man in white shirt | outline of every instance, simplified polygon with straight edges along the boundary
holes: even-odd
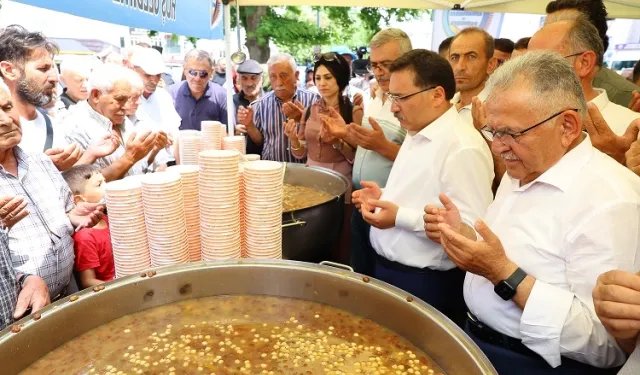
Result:
[[[167,134],[172,145],[172,140],[177,138],[181,121],[181,119],[175,108],[170,94],[166,90],[157,88],[165,69],[163,58],[158,50],[151,48],[140,48],[135,50],[131,58],[131,63],[137,73],[138,73],[144,84],[144,90],[141,99],[141,103],[138,109],[138,117],[143,118],[148,118],[157,128],[151,130],[158,132],[161,131]],[[170,147],[165,150],[171,156]]]
[[[128,69],[114,64],[106,64],[94,70],[89,82],[90,95],[88,100],[80,103],[72,108],[64,119],[62,125],[66,131],[65,137],[68,143],[74,142],[79,144],[82,149],[86,149],[98,140],[108,136],[114,137],[116,149],[105,156],[85,160],[85,164],[95,164],[99,166],[106,181],[112,181],[120,179],[126,176],[144,174],[149,164],[147,157],[151,152],[166,147],[167,137],[159,137],[159,133],[147,131],[137,133],[132,124],[126,116],[125,107],[131,95],[131,87]]]
[[[4,81],[10,89],[12,97],[21,117],[22,139],[20,146],[23,150],[33,153],[46,153],[60,171],[71,168],[82,157],[82,152],[77,144],[66,144],[60,131],[56,131],[49,116],[37,108],[46,106],[51,102],[58,79],[57,69],[52,57],[58,52],[58,47],[39,32],[30,32],[22,27],[14,25],[6,28],[0,32],[0,73]]]
[[[507,171],[484,220],[475,223],[475,233],[468,228],[465,234],[456,228],[465,227],[452,203],[439,218],[442,243],[449,257],[461,268],[468,271],[464,288],[465,301],[469,309],[468,332],[501,374],[610,374],[625,361],[625,354],[596,317],[592,295],[598,275],[613,269],[637,270],[640,239],[640,179],[628,170],[593,147],[588,135],[582,132],[583,120],[586,116],[586,103],[580,83],[566,60],[555,53],[537,51],[512,59],[494,73],[487,84],[488,94],[486,105],[488,124],[482,131],[492,142],[492,152],[504,158]]]
[[[369,45],[370,49],[370,69],[376,78],[379,86],[374,97],[366,105],[362,126],[348,126],[349,143],[358,145],[354,162],[352,182],[354,190],[364,188],[360,181],[373,181],[382,188],[385,186],[394,161],[404,140],[406,132],[395,117],[391,110],[391,104],[387,96],[389,90],[390,78],[389,68],[392,62],[412,49],[412,44],[407,34],[400,29],[390,28],[379,31],[372,39]],[[369,242],[369,236],[370,226],[365,222],[360,214],[354,210],[351,225],[352,244],[351,249],[351,265],[355,271],[372,276],[375,270],[376,256]]]
[[[592,131],[590,127],[586,128],[594,144],[597,148],[613,157],[622,164],[625,163],[624,154],[637,137],[637,126],[631,124],[633,120],[640,118],[640,114],[620,105],[610,101],[607,93],[604,89],[594,88],[593,83],[594,79],[603,65],[604,48],[597,29],[583,16],[573,20],[560,21],[546,25],[533,36],[529,44],[529,51],[542,50],[548,50],[558,53],[567,60],[580,80],[586,100],[596,106],[607,124],[618,137],[628,138],[628,142],[622,142],[623,147],[618,150],[612,149],[610,142],[599,142],[600,134]],[[603,143],[601,148],[599,143]]]
[[[456,197],[464,222],[470,225],[483,215],[492,200],[491,184],[494,177],[490,150],[479,132],[461,118],[450,101],[455,92],[455,82],[452,69],[446,60],[434,52],[418,49],[407,53],[393,62],[390,68],[391,76],[388,98],[392,104],[391,110],[407,133],[392,169],[384,191],[372,180],[365,188],[353,194],[355,204],[360,206],[364,220],[371,225],[370,242],[377,255],[375,277],[405,290],[424,300],[460,325],[464,324],[465,311],[462,293],[464,274],[447,256],[440,243],[425,236],[423,220],[424,206],[439,203],[439,193],[444,191]]]
[[[497,67],[497,60],[494,56],[494,40],[492,36],[483,29],[472,27],[461,30],[452,40],[449,51],[449,61],[453,69],[456,82],[456,88],[457,92],[452,101],[458,111],[469,124],[473,124],[471,109],[472,109],[472,98],[478,96],[482,102],[486,99],[486,95],[483,91],[487,80],[492,73]]]

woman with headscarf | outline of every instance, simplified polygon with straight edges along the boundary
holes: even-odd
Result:
[[[290,138],[290,150],[295,157],[300,159],[307,158],[307,165],[328,168],[340,173],[351,183],[353,162],[355,156],[356,148],[341,138],[333,136],[320,117],[331,116],[338,116],[343,118],[345,124],[361,125],[364,113],[361,104],[363,98],[356,98],[357,104],[352,103],[343,93],[349,84],[351,71],[349,64],[344,57],[333,52],[329,52],[319,56],[314,66],[314,83],[322,97],[307,109],[299,125],[292,120],[284,124],[285,135]],[[351,188],[346,192],[345,221],[341,241],[341,249],[348,249],[349,240],[348,225],[352,210],[351,199]]]

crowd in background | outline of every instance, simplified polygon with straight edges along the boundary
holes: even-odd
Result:
[[[104,213],[104,184],[126,177],[161,171],[179,160],[179,135],[181,130],[200,130],[201,121],[234,122],[237,134],[246,135],[248,153],[260,154],[263,159],[330,168],[353,182],[345,200],[343,231],[333,257],[351,264],[356,271],[390,283],[426,301],[465,330],[502,374],[616,374],[636,345],[640,324],[640,208],[640,120],[639,66],[628,81],[602,63],[608,44],[605,6],[598,0],[555,0],[548,3],[546,23],[533,36],[519,40],[496,39],[480,28],[467,28],[442,43],[437,53],[413,48],[407,34],[398,29],[383,29],[370,40],[368,54],[339,49],[318,54],[302,80],[296,61],[288,54],[273,55],[265,65],[270,91],[264,90],[264,67],[252,59],[232,68],[198,48],[185,55],[182,80],[166,75],[161,53],[147,45],[101,56],[101,62],[93,67],[70,58],[57,69],[53,59],[58,47],[43,35],[14,25],[0,31],[0,221],[0,326],[5,327],[19,318],[79,289],[114,279],[108,217]],[[227,118],[226,74],[234,75],[233,119]],[[638,373],[638,363],[630,360],[622,373]]]

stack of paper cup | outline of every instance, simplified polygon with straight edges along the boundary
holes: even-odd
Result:
[[[105,188],[109,225],[116,273],[116,277],[121,277],[137,273],[149,268],[151,264],[142,200],[141,184],[137,181],[131,180],[119,180],[107,184]]]
[[[163,172],[145,175],[142,179],[142,195],[152,266],[156,267],[189,262],[190,257],[185,215],[181,177],[176,173]]]
[[[244,192],[244,208],[246,235],[246,244],[247,258],[282,259],[282,221],[283,187],[285,164],[271,161],[252,161],[244,164],[243,176]]]
[[[200,131],[194,130],[184,130],[179,132],[179,138],[178,142],[179,146],[180,165],[197,165],[198,161],[198,154],[201,149],[201,135]]]
[[[201,124],[202,136],[201,151],[210,150],[217,150],[221,149],[222,139],[225,135],[223,128],[221,127],[221,123],[217,121],[202,121]]]
[[[240,199],[239,186],[239,152],[232,150],[212,150],[201,152],[199,164],[200,168],[199,177],[199,185],[201,228],[202,254],[204,260],[224,259],[241,257]]]
[[[248,155],[244,155],[244,160],[245,162],[256,161],[261,160],[261,156],[257,154],[246,154]]]
[[[245,162],[241,162],[239,166],[240,178],[239,177],[240,184],[239,182],[240,189],[239,187],[240,197],[240,214],[241,236],[241,247],[242,257],[245,258],[247,257],[246,244],[246,232],[245,215],[245,211],[244,204],[245,206],[244,191],[244,179],[243,175]]]
[[[167,169],[167,172],[180,174],[182,186],[184,205],[185,218],[189,245],[190,262],[199,262],[202,258],[201,249],[200,226],[200,214],[198,188],[198,178],[199,166],[181,165],[179,166],[172,166]]]
[[[232,136],[228,137],[224,137],[222,141],[223,143],[223,149],[228,150],[235,150],[239,151],[242,155],[246,155],[246,140],[244,136]]]

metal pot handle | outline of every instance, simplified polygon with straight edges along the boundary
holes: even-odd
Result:
[[[304,226],[306,225],[306,221],[294,218],[294,212],[290,212],[291,220],[292,221],[282,224],[282,228],[285,228],[295,226]]]
[[[318,264],[322,265],[332,267],[345,270],[352,272],[354,272],[354,269],[351,267],[350,266],[339,263],[328,261],[323,261]]]

